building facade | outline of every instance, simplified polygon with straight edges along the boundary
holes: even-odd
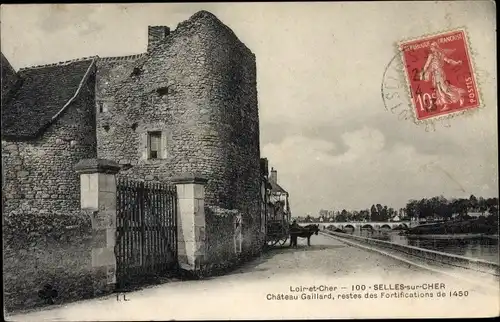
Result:
[[[290,221],[291,217],[291,213],[289,201],[289,193],[283,188],[278,184],[278,178],[277,169],[271,168],[269,179],[269,183],[270,187],[269,192],[269,197],[268,218],[271,220],[283,221],[281,220]]]
[[[47,65],[24,68],[16,72],[2,54],[2,129],[3,201],[4,219],[12,230],[3,232],[15,236],[14,227],[25,225],[32,227],[36,236],[44,235],[37,232],[39,218],[78,216],[80,209],[80,179],[73,166],[82,159],[95,158],[112,160],[121,165],[120,176],[138,180],[168,182],[173,178],[188,173],[206,178],[205,195],[205,206],[237,211],[243,215],[243,247],[246,252],[257,253],[261,246],[261,176],[255,56],[226,25],[210,13],[202,10],[178,25],[174,31],[164,26],[148,27],[148,44],[146,52],[132,56],[100,58],[96,56]]]

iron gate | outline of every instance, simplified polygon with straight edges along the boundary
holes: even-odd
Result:
[[[176,201],[177,197],[175,187],[164,184],[147,182],[138,182],[120,178],[117,183],[117,237],[115,250],[117,263],[117,288],[122,289],[150,278],[166,276],[175,271],[177,267],[177,205]]]

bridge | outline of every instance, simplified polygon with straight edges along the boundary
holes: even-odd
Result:
[[[340,229],[342,230],[347,229],[355,229],[353,230],[368,229],[376,230],[383,229],[408,228],[412,228],[420,224],[416,221],[401,221],[397,222],[321,222],[303,223],[299,223],[299,225],[304,226],[312,224],[316,224],[321,228],[319,229],[324,229],[328,227]]]

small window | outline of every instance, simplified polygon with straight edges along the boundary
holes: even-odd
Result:
[[[148,150],[149,159],[157,159],[161,157],[161,132],[157,131],[153,132],[148,133],[148,140],[149,152]]]
[[[142,69],[137,67],[135,67],[132,72],[131,75],[132,76],[138,76],[142,74]]]
[[[108,112],[108,105],[104,102],[100,101],[102,102],[98,102],[99,112],[100,113],[104,113]]]
[[[161,88],[157,88],[156,91],[159,96],[164,96],[170,94],[171,92],[169,87],[159,87]]]

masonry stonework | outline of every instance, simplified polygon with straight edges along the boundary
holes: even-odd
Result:
[[[96,155],[95,121],[94,104],[95,78],[92,71],[85,81],[77,98],[40,138],[29,140],[2,140],[3,176],[3,229],[4,255],[3,270],[7,309],[22,308],[45,303],[38,293],[46,286],[58,292],[58,299],[64,300],[94,296],[93,287],[94,274],[90,271],[90,253],[92,241],[92,233],[88,214],[80,212],[80,196],[79,177],[72,167],[82,158]]]
[[[203,199],[200,198],[183,222],[188,229],[195,228],[195,233],[186,232],[196,247],[191,247],[186,262],[209,261],[208,266],[228,260],[218,253],[227,254],[233,263],[240,253],[257,253],[261,246],[257,239],[260,223],[260,155],[255,56],[230,29],[210,13],[201,10],[172,31],[166,26],[149,26],[148,31],[148,45],[145,53],[124,57],[88,58],[22,69],[15,73],[2,54],[2,124],[4,279],[8,309],[39,304],[38,290],[45,285],[57,289],[61,299],[91,296],[104,286],[95,282],[112,281],[112,263],[96,271],[91,255],[94,249],[110,248],[108,229],[97,233],[92,220],[93,210],[80,210],[80,178],[74,167],[82,159],[105,159],[116,162],[121,168],[117,175],[139,180],[173,183],[173,179],[188,174],[205,178]],[[153,158],[148,153],[150,132],[160,133],[159,155]],[[236,237],[243,226],[243,238]]]
[[[153,48],[142,56],[131,57],[123,61],[104,61],[99,63],[97,102],[104,102],[105,108],[98,107],[98,154],[100,158],[113,160],[126,167],[119,174],[137,179],[168,181],[173,177],[186,173],[193,173],[209,179],[206,186],[206,203],[228,209],[237,209],[242,212],[250,230],[245,233],[246,249],[250,248],[259,225],[260,171],[259,167],[260,157],[255,55],[240,41],[231,30],[211,14],[202,11],[180,24],[161,41],[156,40]],[[147,134],[156,130],[162,134],[162,157],[158,159],[147,159]]]
[[[9,214],[20,213],[41,214],[49,212],[73,212],[79,210],[80,204],[79,176],[75,173],[73,166],[82,158],[96,157],[95,114],[94,109],[90,108],[94,103],[95,77],[89,77],[77,99],[51,127],[38,140],[19,141],[2,140],[2,156],[5,166],[3,173],[5,177],[3,190],[5,199],[4,211]]]

